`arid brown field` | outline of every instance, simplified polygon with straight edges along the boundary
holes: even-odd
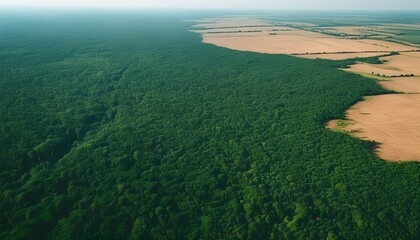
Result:
[[[420,128],[420,94],[393,94],[389,95],[383,95],[370,97],[365,100],[358,103],[348,110],[346,116],[353,121],[340,129],[354,133],[352,134],[360,139],[373,140],[379,143],[377,153],[382,159],[390,161],[420,161],[420,136],[419,132]],[[337,124],[338,120],[335,120],[328,123],[328,128],[340,128]]]

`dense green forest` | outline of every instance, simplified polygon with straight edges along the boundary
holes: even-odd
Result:
[[[376,144],[325,129],[326,120],[342,117],[345,110],[364,96],[385,93],[373,80],[338,70],[352,61],[307,60],[283,55],[270,55],[235,51],[201,43],[200,36],[188,31],[194,23],[181,20],[205,17],[212,14],[202,12],[200,16],[183,13],[60,13],[51,14],[29,13],[0,14],[0,239],[420,239],[420,165],[416,163],[390,163],[377,158],[372,151]]]

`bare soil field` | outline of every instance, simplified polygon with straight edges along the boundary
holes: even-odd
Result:
[[[381,58],[388,61],[383,65],[395,67],[399,69],[401,69],[401,73],[408,73],[420,76],[420,52],[404,52],[399,55]]]
[[[379,143],[377,153],[382,159],[390,161],[420,161],[420,120],[420,95],[416,94],[394,94],[390,95],[383,95],[370,97],[364,101],[358,103],[346,112],[347,119],[354,120],[349,124],[343,124],[346,126],[337,126],[338,120],[332,121],[326,126],[333,129],[336,128],[351,132],[355,136],[362,139],[373,140]]]
[[[420,114],[420,94],[395,94],[391,95],[384,95],[372,97],[358,103],[347,111],[347,118],[352,120],[352,124],[339,124],[340,120],[331,121],[326,127],[335,129],[349,131],[355,136],[364,139],[372,140],[379,142],[378,155],[385,160],[394,161],[420,161],[420,121],[418,121]],[[387,61],[382,64],[372,64],[360,63],[352,66],[348,71],[356,72],[369,77],[377,78],[374,74],[386,75],[388,76],[406,74],[415,74],[415,77],[381,77],[386,81],[378,81],[379,84],[385,88],[399,92],[410,93],[420,93],[420,52],[405,52],[397,55],[380,58]]]
[[[359,73],[373,73],[371,72],[377,73],[381,75],[392,76],[390,75],[412,74],[420,76],[420,52],[404,52],[397,55],[380,58],[382,60],[386,60],[386,62],[382,64],[373,64],[361,63],[354,65],[348,70]]]
[[[392,78],[391,80],[387,81],[378,81],[378,82],[382,87],[399,92],[408,93],[420,93],[420,77],[401,77],[399,78]]]
[[[356,73],[361,73],[378,74],[382,76],[397,76],[405,73],[402,69],[392,66],[388,64],[375,64],[361,63],[357,63],[359,64],[351,65],[349,69],[345,69],[343,70],[348,71]]]
[[[275,35],[258,35],[258,37],[241,35],[241,36],[217,34],[203,34],[203,42],[236,50],[260,52],[264,53],[279,54],[326,53],[342,53],[379,52],[379,56],[385,52],[410,50],[414,48],[378,40],[363,41],[331,37],[317,33],[306,31],[298,30],[296,31],[287,31],[279,33]]]
[[[380,84],[386,88],[397,91],[410,93],[415,92],[419,92],[419,88],[418,83],[420,80],[420,52],[403,52],[398,55],[391,56],[380,58],[382,60],[386,60],[386,62],[382,64],[376,64],[360,63],[350,66],[350,68],[344,70],[362,74],[370,74],[384,76],[384,75],[388,77],[392,76],[409,75],[413,74],[413,77],[393,77],[389,78],[390,81],[379,82]]]

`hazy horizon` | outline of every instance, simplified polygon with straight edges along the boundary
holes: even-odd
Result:
[[[420,10],[420,1],[416,0],[401,0],[397,2],[391,1],[385,2],[378,0],[373,0],[369,1],[361,0],[346,1],[342,0],[322,0],[318,1],[300,0],[290,1],[292,0],[282,0],[278,1],[272,0],[262,0],[258,1],[254,0],[233,0],[226,2],[221,0],[205,1],[181,0],[160,0],[156,1],[150,0],[109,0],[105,2],[98,0],[57,0],[53,2],[48,0],[17,0],[13,1],[4,0],[0,0],[0,7],[7,8],[83,8],[106,9],[174,9],[226,10],[365,10],[369,11],[410,10]]]

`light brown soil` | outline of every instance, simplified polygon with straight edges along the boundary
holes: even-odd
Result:
[[[420,52],[405,52],[398,55],[389,57],[381,58],[389,61],[382,65],[387,66],[391,66],[400,69],[400,73],[408,73],[418,75],[420,76]]]
[[[402,74],[404,75],[409,74],[413,74],[416,76],[420,76],[420,52],[404,52],[397,55],[380,58],[382,60],[386,60],[387,62],[380,64],[373,64],[361,63],[353,65],[348,69],[345,70],[358,73],[366,73],[371,74],[371,73],[383,75],[388,76],[398,76]]]
[[[380,143],[378,150],[378,155],[385,160],[394,161],[420,161],[420,121],[418,120],[420,116],[420,94],[398,94],[394,95],[384,95],[372,97],[365,101],[360,102],[347,111],[347,117],[353,121],[353,123],[341,128],[340,130],[353,131],[360,131],[353,134],[357,137],[376,141]],[[414,74],[418,75],[420,72],[420,53],[416,52],[409,52],[398,55],[381,58],[388,61],[383,64],[371,64],[361,63],[351,66],[350,71],[365,74],[378,73],[386,75]],[[395,78],[389,78],[385,81],[377,81],[380,85],[388,89],[408,93],[420,93],[420,77],[397,77]],[[327,127],[339,129],[337,125],[337,121],[331,121]]]
[[[325,35],[304,31],[291,31],[287,32],[283,32],[276,35],[259,35],[258,37],[248,36],[237,36],[231,35],[225,36],[214,34],[203,35],[203,42],[213,44],[219,46],[237,50],[248,51],[277,54],[315,53],[335,53],[377,51],[377,52],[398,51],[413,49],[409,47],[381,41],[375,41],[376,45],[374,45],[369,42],[363,41],[330,37],[323,36]]]
[[[380,143],[378,149],[378,155],[383,159],[391,161],[420,161],[420,95],[416,94],[395,94],[391,95],[383,95],[371,97],[364,101],[358,103],[347,111],[347,118],[355,121],[343,128],[348,131],[358,131],[353,134],[362,139],[373,140]],[[329,123],[327,127],[334,128],[337,121]]]
[[[391,80],[387,81],[378,81],[378,82],[382,87],[399,92],[410,93],[420,93],[420,77],[400,77],[398,78],[392,78]]]
[[[355,56],[373,56],[382,55],[386,52],[397,51],[420,50],[414,47],[380,40],[366,39],[362,40],[331,36],[319,33],[286,27],[276,26],[269,22],[248,18],[224,18],[204,19],[198,22],[202,23],[194,27],[207,28],[204,30],[194,30],[202,35],[203,42],[240,51],[250,51],[274,54],[307,54],[305,53],[320,54],[329,53],[327,56],[315,55],[300,57],[313,58],[322,58],[335,60],[342,59],[351,58]],[[367,30],[372,27],[343,27],[331,28],[332,31],[338,31],[350,33],[354,33]],[[304,27],[316,29],[315,25],[301,22],[282,22],[283,25]],[[350,53],[353,55],[340,55],[344,53]],[[322,28],[326,30],[330,28]]]

